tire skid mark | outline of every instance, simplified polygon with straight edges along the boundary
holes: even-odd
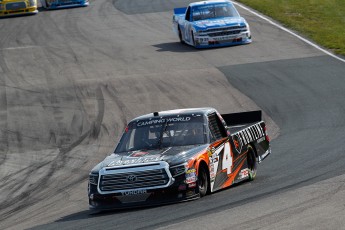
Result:
[[[26,179],[30,177],[34,172],[43,167],[52,165],[49,170],[47,174],[42,178],[33,184],[31,184],[31,187],[24,192],[14,197],[0,205],[0,209],[5,211],[1,213],[0,217],[0,221],[2,221],[16,213],[25,211],[26,208],[30,207],[43,200],[63,192],[70,187],[75,184],[79,184],[87,178],[87,175],[77,177],[75,174],[73,178],[69,177],[69,183],[59,183],[59,186],[55,187],[52,191],[48,191],[51,189],[41,189],[46,185],[51,184],[51,179],[55,173],[59,172],[56,170],[62,169],[61,164],[59,161],[64,159],[60,153],[57,158],[52,162],[48,162],[44,164],[39,164],[30,166],[30,170],[28,170],[27,175],[22,181],[17,181],[18,185],[21,185],[21,182],[26,182],[25,178]],[[15,202],[19,200],[21,202]]]
[[[121,121],[122,127],[125,127],[127,124],[127,119],[128,115],[131,115],[131,113],[128,109],[124,102],[121,100],[119,96],[121,95],[116,88],[111,85],[106,84],[104,88],[106,93],[111,97],[119,110],[119,116],[118,120]],[[121,127],[116,127],[120,130],[121,130]],[[115,131],[118,132],[118,130]]]
[[[22,22],[13,24],[11,23],[3,24],[3,28],[1,28],[1,31],[6,31],[6,33],[1,33],[0,40],[1,49],[7,48],[8,46],[8,43],[12,43],[13,41],[12,37],[23,37],[21,36],[23,29],[24,31],[26,26],[27,28],[27,24],[25,24],[30,22],[20,21]],[[12,29],[15,27],[17,29]],[[12,47],[12,45],[11,45],[8,47]],[[15,41],[18,42],[18,40]]]
[[[98,87],[96,91],[97,104],[98,108],[98,113],[96,118],[94,122],[92,123],[91,128],[91,132],[90,134],[92,138],[97,138],[99,135],[101,128],[102,123],[104,116],[104,98],[101,87]]]
[[[77,36],[73,36],[73,41],[77,41],[77,42],[86,46],[88,46],[91,42],[89,38],[89,36],[83,34],[78,26],[79,21],[84,20],[86,20],[85,16],[83,16],[77,20],[73,17],[73,14],[69,14],[67,13],[64,29],[65,27],[67,34],[71,35],[75,34]]]
[[[60,147],[58,154],[53,161],[49,162],[32,164],[24,169],[19,173],[21,180],[11,180],[12,176],[18,177],[18,173],[14,173],[11,175],[7,175],[2,181],[11,181],[4,184],[12,189],[10,190],[16,190],[22,186],[41,168],[48,167],[47,173],[41,178],[33,184],[32,184],[22,193],[1,204],[0,205],[0,210],[6,210],[0,214],[0,221],[5,219],[17,212],[20,212],[33,205],[41,200],[58,194],[69,188],[75,184],[79,184],[87,178],[87,174],[78,176],[78,174],[74,174],[73,178],[72,178],[64,173],[67,178],[72,181],[64,182],[54,182],[59,184],[57,189],[49,192],[41,188],[48,188],[54,175],[59,174],[62,172],[67,171],[65,167],[72,167],[72,171],[79,171],[81,167],[87,163],[87,158],[84,158],[78,161],[78,167],[73,166],[69,166],[69,159],[73,157],[74,154],[73,149],[89,138],[96,138],[99,134],[104,114],[104,99],[101,87],[96,90],[98,112],[95,121],[93,121],[91,127],[76,140],[74,142],[67,146]],[[14,202],[17,200],[24,201],[19,203]]]
[[[6,85],[6,74],[0,73],[0,147],[1,153],[0,151],[1,156],[0,159],[0,166],[6,161],[6,157],[8,149],[8,133],[4,131],[8,129],[8,125],[7,119],[8,121],[7,108],[7,93],[5,85]],[[0,67],[4,73],[8,72],[9,70],[5,62],[3,53],[4,52],[0,51]]]
[[[4,210],[8,209],[7,211],[1,212],[0,221],[4,220],[17,211],[18,211],[37,202],[37,199],[32,199],[31,195],[35,192],[38,194],[43,191],[41,188],[42,184],[44,186],[48,181],[52,170],[51,169],[49,173],[48,171],[48,176],[45,176],[32,185],[30,189],[26,189],[26,191],[19,194],[8,199],[1,204],[0,205],[0,210]],[[17,178],[18,174],[15,175],[17,179],[12,181],[11,186],[9,186],[11,191],[15,192],[17,188],[19,188],[24,185],[27,181],[34,173],[36,171],[42,168],[51,164],[49,161],[45,163],[38,163],[31,165],[24,170],[20,174],[22,175],[21,180]],[[15,202],[19,200],[21,202]],[[29,196],[31,199],[28,199]]]
[[[104,114],[104,100],[101,88],[97,89],[97,98],[101,98],[97,102],[98,111],[96,120],[92,122],[88,130],[81,134],[78,139],[67,146],[63,144],[67,140],[58,141],[59,133],[53,132],[65,126],[61,122],[64,114],[61,105],[63,100],[68,101],[73,98],[69,96],[64,96],[63,91],[59,93],[59,89],[54,88],[56,80],[54,78],[54,73],[51,68],[44,68],[47,84],[49,87],[46,93],[43,93],[43,97],[40,101],[42,107],[45,108],[51,107],[52,111],[51,123],[56,124],[55,128],[51,129],[49,138],[49,142],[59,147],[59,151],[55,159],[50,162],[32,164],[18,174],[17,172],[7,176],[4,180],[9,181],[14,177],[13,186],[9,186],[11,190],[19,188],[27,183],[28,179],[36,175],[39,170],[47,167],[46,173],[37,177],[40,179],[33,184],[29,185],[25,191],[7,200],[1,204],[1,214],[0,220],[3,220],[15,213],[24,211],[27,208],[46,198],[56,195],[75,184],[79,184],[86,179],[87,174],[77,175],[70,179],[70,175],[66,175],[65,171],[68,171],[68,167],[72,167],[72,171],[77,171],[81,167],[87,163],[87,158],[80,159],[77,163],[78,167],[69,164],[70,158],[73,158],[74,153],[73,149],[89,138],[95,138],[99,135]],[[51,58],[55,54],[49,52],[49,48],[44,48],[43,52],[47,58],[49,66],[56,66],[56,59]],[[54,176],[62,173],[69,180],[62,182],[53,180]],[[56,190],[51,191],[50,186],[51,184],[59,183]],[[78,57],[70,47],[76,63],[78,63]],[[82,99],[76,97],[79,101],[79,105],[82,105]],[[77,121],[74,113],[72,122]],[[48,105],[45,106],[46,99],[48,99]],[[18,132],[15,133],[19,133],[18,139],[22,135]],[[70,132],[61,130],[67,134]],[[82,117],[84,120],[85,113]],[[61,55],[58,59],[62,59]],[[81,121],[81,126],[84,124]],[[2,106],[1,109],[6,108]],[[21,202],[17,202],[19,199]]]
[[[179,106],[184,107],[188,107],[188,106],[185,101],[186,100],[181,99],[174,89],[175,87],[171,85],[168,85],[165,81],[161,80],[158,80],[158,82],[160,83],[156,84],[156,86],[164,96],[164,93],[169,99],[170,100],[174,103],[175,103]]]

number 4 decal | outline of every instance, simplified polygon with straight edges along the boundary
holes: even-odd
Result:
[[[222,162],[222,170],[227,169],[227,174],[230,174],[231,173],[231,169],[233,161],[232,162],[232,157],[230,149],[230,145],[229,142],[226,142],[224,145],[224,150]]]

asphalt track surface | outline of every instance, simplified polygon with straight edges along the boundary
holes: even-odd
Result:
[[[251,26],[254,41],[250,45],[204,50],[198,50],[180,43],[171,30],[172,8],[185,6],[190,1],[154,0],[93,0],[89,7],[41,12],[34,16],[0,19],[0,229],[198,229],[344,229],[345,223],[345,143],[345,64],[329,56],[246,11],[240,10]],[[157,207],[92,214],[87,208],[87,178],[89,170],[112,151],[127,121],[141,114],[167,109],[212,106],[224,113],[263,109],[272,139],[272,155],[260,165],[257,179],[253,182],[241,184],[195,201]]]

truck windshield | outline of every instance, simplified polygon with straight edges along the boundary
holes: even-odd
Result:
[[[192,17],[193,21],[197,21],[201,20],[217,18],[228,17],[239,17],[239,15],[237,11],[233,5],[229,3],[220,3],[218,4],[210,4],[195,6],[192,9]]]
[[[165,147],[179,146],[203,144],[206,142],[205,128],[203,118],[200,114],[196,116],[187,116],[169,117],[146,120],[133,121],[127,126],[123,135],[115,151],[115,153],[139,150],[148,149],[157,149]]]

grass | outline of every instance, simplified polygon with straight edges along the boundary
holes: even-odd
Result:
[[[339,55],[345,56],[345,0],[236,0],[278,21],[284,25],[302,34],[322,46]]]

